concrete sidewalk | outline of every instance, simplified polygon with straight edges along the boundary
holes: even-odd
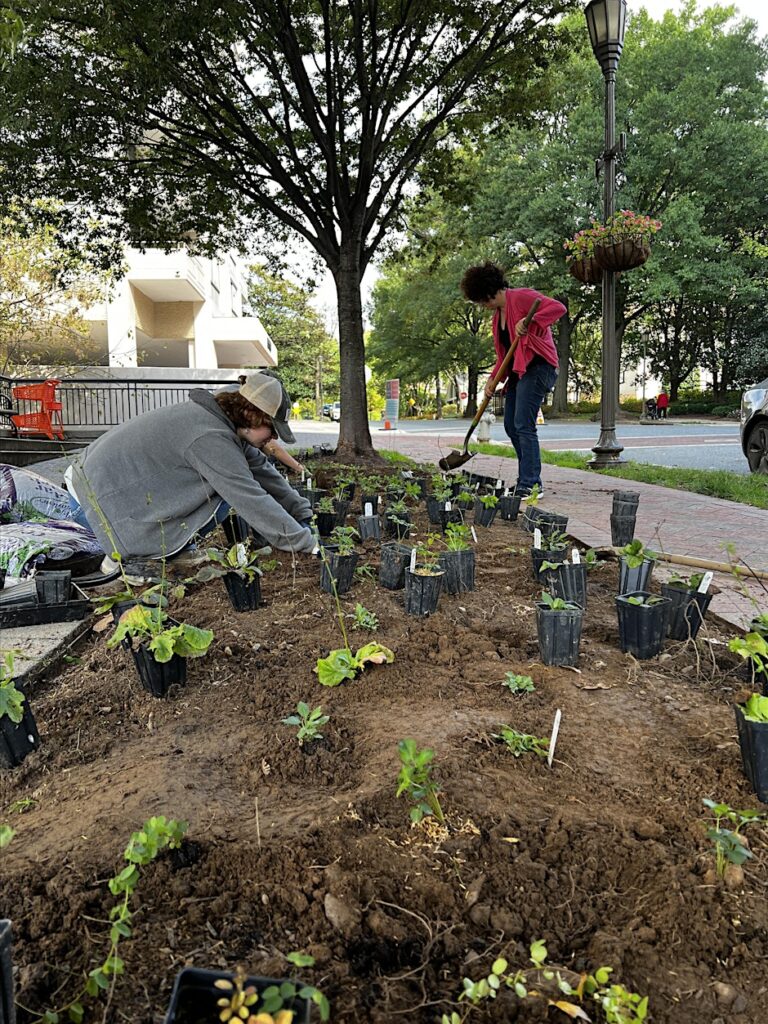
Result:
[[[733,562],[768,572],[768,511],[737,503],[684,491],[545,464],[541,469],[545,492],[540,507],[569,516],[568,534],[589,547],[605,547],[611,545],[610,518],[613,490],[622,489],[640,492],[636,536],[652,549],[720,562]],[[757,611],[768,611],[768,580],[762,586],[755,580],[736,580],[732,574],[717,572],[713,581],[720,593],[714,594],[710,612],[742,630]],[[395,432],[373,436],[376,448],[398,451],[422,463],[434,465],[452,449],[462,449],[464,435],[434,437]],[[517,475],[517,460],[477,454],[466,465],[467,471],[494,476],[512,485]],[[671,575],[673,568],[660,561],[655,572],[656,578],[663,580]],[[685,576],[698,570],[680,565],[677,570]],[[726,549],[730,544],[734,552],[730,559]]]

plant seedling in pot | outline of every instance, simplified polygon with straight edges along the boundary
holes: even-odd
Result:
[[[40,741],[36,723],[30,707],[24,694],[14,683],[14,655],[12,651],[6,651],[0,666],[0,766],[14,767],[22,762],[26,756],[38,747]]]
[[[259,565],[259,558],[258,551],[254,550],[248,542],[238,542],[225,551],[215,548],[206,549],[205,555],[208,563],[199,568],[193,579],[198,582],[206,582],[211,579],[224,577],[229,574],[233,574],[249,584],[262,575],[262,570]]]
[[[419,749],[414,739],[403,739],[397,744],[401,765],[396,796],[407,795],[413,805],[410,810],[410,818],[416,824],[426,816],[433,815],[442,825],[446,822],[439,800],[440,787],[432,775],[434,751],[428,748]]]
[[[541,603],[545,605],[547,609],[552,611],[571,610],[580,610],[578,605],[568,602],[545,591],[541,592]],[[552,563],[545,563],[549,566],[557,567],[557,565]]]
[[[620,549],[620,555],[628,568],[637,568],[641,566],[645,560],[654,560],[654,553],[647,549],[645,547],[639,539],[635,539]]]
[[[113,635],[107,642],[107,647],[115,647],[126,637],[135,638],[146,645],[154,660],[159,663],[169,662],[174,655],[184,658],[199,657],[206,653],[213,639],[213,632],[183,623],[171,623],[168,616],[161,607],[149,608],[138,605],[125,612],[119,622]]]
[[[316,513],[325,514],[335,514],[335,510],[333,498],[328,496],[323,496],[315,503],[314,510]]]
[[[528,692],[535,692],[535,687],[533,679],[527,675],[516,674],[508,670],[501,685],[508,689],[511,693],[516,694]]]
[[[311,709],[307,703],[300,701],[296,707],[296,713],[283,719],[281,724],[297,727],[297,737],[298,745],[302,746],[307,742],[311,742],[322,738],[322,734],[319,730],[329,722],[329,715],[322,715],[322,706]]]
[[[439,574],[442,572],[439,565],[439,551],[435,549],[441,543],[441,538],[435,534],[428,534],[423,543],[416,546],[416,564],[413,570],[415,574],[423,576],[431,576]]]
[[[633,606],[648,607],[652,607],[662,603],[663,599],[654,595],[633,595],[627,597],[627,602]]]
[[[359,532],[352,527],[346,526],[336,526],[331,533],[330,538],[331,543],[337,546],[337,553],[342,556],[352,554],[355,550],[355,539],[359,537]]]
[[[462,523],[452,523],[447,523],[445,535],[445,546],[447,551],[463,551],[471,549],[470,539],[471,535],[470,527]]]
[[[478,499],[482,506],[487,510],[496,508],[499,502],[499,498],[494,494],[486,494],[478,496]]]
[[[507,725],[502,725],[499,734],[491,734],[493,739],[503,741],[516,758],[529,751],[541,757],[547,758],[549,747],[549,738],[539,738],[533,735],[519,732]]]
[[[768,638],[757,632],[751,632],[742,637],[733,638],[728,644],[729,650],[740,655],[744,659],[751,663],[756,680],[762,683],[764,690],[768,687]]]

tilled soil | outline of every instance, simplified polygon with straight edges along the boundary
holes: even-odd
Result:
[[[0,776],[3,817],[18,833],[2,855],[1,915],[13,919],[17,993],[20,1003],[38,1012],[66,1000],[107,949],[105,920],[114,901],[107,888],[131,832],[153,813],[190,821],[184,847],[145,867],[133,902],[135,935],[120,946],[127,968],[104,1015],[102,999],[88,1020],[160,1022],[175,974],[183,964],[221,968],[241,963],[254,973],[279,977],[297,973],[282,957],[292,949],[312,953],[316,967],[298,972],[328,994],[334,1022],[408,1022],[431,1024],[455,1007],[463,976],[480,978],[497,955],[525,967],[531,940],[545,939],[551,961],[578,971],[607,964],[626,988],[648,995],[654,1024],[764,1023],[768,982],[767,831],[754,825],[744,887],[732,891],[706,873],[715,863],[705,834],[703,797],[758,809],[740,767],[732,703],[745,680],[717,625],[707,622],[696,643],[668,644],[661,658],[639,663],[618,649],[615,606],[616,564],[591,571],[579,671],[544,667],[538,659],[529,534],[499,520],[488,530],[478,529],[476,591],[442,598],[438,613],[424,620],[404,615],[402,592],[385,591],[372,579],[359,579],[342,602],[348,628],[357,601],[380,617],[376,639],[396,652],[393,665],[368,667],[357,681],[323,689],[313,671],[317,658],[342,645],[332,597],[320,591],[318,560],[279,554],[279,566],[262,578],[263,608],[237,615],[217,580],[194,591],[171,609],[176,617],[216,631],[209,655],[190,663],[188,684],[161,701],[142,691],[129,654],[104,647],[109,630],[83,642],[78,661],[36,687],[32,700],[44,745],[20,767]],[[448,827],[410,826],[407,801],[395,798],[399,739],[410,736],[433,749]],[[548,737],[557,707],[563,715],[553,768],[532,753],[516,758],[492,737],[502,724]],[[280,723],[302,699],[331,715],[322,742],[299,748],[294,730]],[[504,997],[473,1012],[478,1020],[566,1020],[554,1008]],[[532,675],[536,692],[514,696],[500,685],[507,670]],[[360,563],[378,567],[378,546],[369,542]],[[35,802],[24,814],[7,812],[21,797]],[[422,507],[416,516],[416,535],[423,538],[428,523]],[[373,636],[354,630],[350,643],[360,647]]]

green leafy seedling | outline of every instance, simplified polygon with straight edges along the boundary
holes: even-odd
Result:
[[[492,734],[492,738],[504,742],[515,757],[520,757],[523,753],[532,752],[541,757],[547,757],[549,749],[549,738],[539,738],[533,735],[521,733],[508,726],[503,725],[499,734]]]
[[[307,742],[311,742],[322,738],[322,734],[319,730],[329,722],[329,715],[322,715],[322,706],[311,709],[305,702],[299,701],[296,707],[296,713],[283,719],[281,724],[297,727],[297,738],[299,746],[303,746]]]
[[[534,692],[535,688],[533,679],[529,676],[525,675],[515,674],[514,672],[508,671],[505,675],[502,685],[513,693]]]
[[[373,632],[379,627],[379,621],[377,615],[358,602],[356,605],[354,615],[353,630],[362,629]]]
[[[416,824],[426,816],[432,815],[443,825],[445,818],[439,800],[440,785],[432,778],[434,751],[428,748],[419,749],[414,739],[403,739],[397,744],[401,765],[396,796],[407,795],[411,801],[410,818]]]

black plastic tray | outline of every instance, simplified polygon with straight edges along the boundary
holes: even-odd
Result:
[[[68,602],[56,605],[39,604],[35,605],[21,605],[5,604],[0,609],[0,627],[9,628],[52,623],[66,621],[75,621],[85,618],[93,608],[92,603],[78,586],[73,582],[71,591],[72,597]]]

